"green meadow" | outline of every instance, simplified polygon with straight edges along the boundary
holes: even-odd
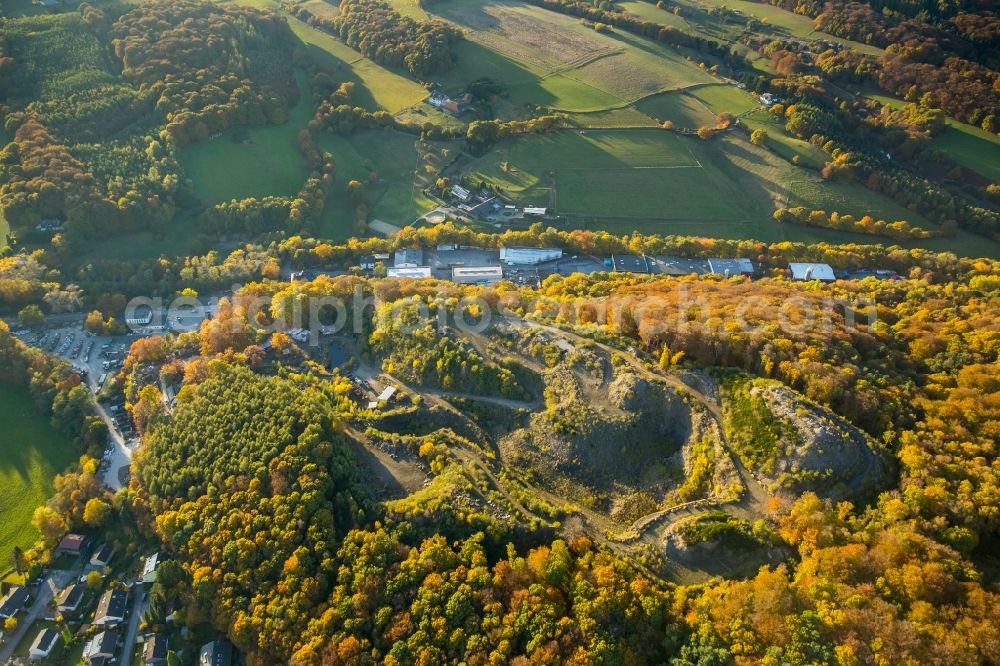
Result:
[[[371,213],[370,217],[403,227],[436,206],[421,191],[429,184],[428,165],[436,172],[440,162],[461,147],[450,143],[436,143],[419,149],[416,137],[391,130],[367,130],[348,136],[325,134],[319,140],[320,149],[333,153],[336,170],[336,180],[322,222],[320,236],[341,239],[357,234],[352,207],[347,191],[347,184],[351,179],[368,183],[366,197]]]
[[[231,129],[211,139],[186,146],[180,150],[181,164],[194,185],[195,191],[205,204],[209,205],[234,199],[269,196],[288,196],[298,191],[309,173],[297,145],[297,134],[305,126],[312,114],[311,104],[304,73],[297,71],[300,99],[290,111],[288,121],[283,124]]]
[[[4,435],[0,437],[0,501],[0,551],[5,559],[15,545],[27,549],[39,536],[32,524],[33,511],[49,498],[53,491],[53,479],[76,459],[77,455],[68,441],[49,424],[48,419],[39,413],[29,396],[26,388],[0,383],[0,421],[4,426]]]

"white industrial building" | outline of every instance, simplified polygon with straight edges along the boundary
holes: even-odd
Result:
[[[503,263],[510,265],[535,265],[544,262],[560,259],[564,253],[561,248],[506,247],[501,249],[500,254],[500,258]]]
[[[394,278],[409,278],[418,279],[431,277],[431,267],[427,266],[408,266],[404,267],[392,267],[387,269],[387,277]]]
[[[503,270],[501,266],[454,266],[452,269],[452,281],[461,284],[493,285],[503,279]]]
[[[751,260],[744,258],[710,258],[708,261],[709,273],[727,276],[744,275],[749,276],[753,274],[754,268]]]
[[[832,267],[827,264],[821,263],[793,263],[787,265],[793,280],[802,281],[817,280],[825,282],[834,282],[836,278]]]

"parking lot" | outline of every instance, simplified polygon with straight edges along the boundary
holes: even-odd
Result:
[[[143,336],[135,333],[121,336],[99,336],[83,331],[82,321],[73,324],[43,325],[17,328],[13,332],[28,345],[41,348],[48,353],[69,361],[80,374],[88,387],[96,397],[121,367],[133,341]],[[132,450],[138,445],[138,439],[130,416],[124,406],[124,400],[119,393],[111,401],[97,402],[98,413],[108,424],[110,432],[108,445],[102,456],[101,465],[101,476],[111,488],[122,487],[125,477],[121,471],[130,464]]]

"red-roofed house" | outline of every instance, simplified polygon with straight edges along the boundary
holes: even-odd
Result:
[[[77,534],[66,534],[59,543],[54,554],[66,554],[76,556],[80,555],[86,546],[88,541],[88,536]]]

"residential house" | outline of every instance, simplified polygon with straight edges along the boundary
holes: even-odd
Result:
[[[110,565],[115,553],[115,549],[110,543],[105,543],[98,548],[92,555],[89,562],[90,569],[102,569]]]
[[[77,584],[72,584],[63,590],[57,600],[57,610],[64,615],[73,615],[77,612],[82,601],[85,595],[85,589],[83,585]]]
[[[52,628],[45,628],[38,633],[34,641],[29,648],[29,657],[34,660],[46,659],[51,656],[58,645],[60,638],[59,632]]]
[[[114,626],[123,622],[127,616],[128,594],[126,591],[119,589],[110,589],[100,599],[95,614],[93,624],[97,626]]]
[[[13,617],[27,608],[33,602],[33,597],[29,589],[23,586],[13,586],[0,603],[0,620],[5,620]]]
[[[117,632],[109,630],[105,630],[95,635],[86,643],[82,656],[84,663],[90,666],[106,666],[114,663],[115,654],[117,650],[119,642],[119,636]]]
[[[60,541],[54,552],[56,556],[63,554],[74,556],[79,556],[87,546],[89,540],[86,536],[78,534],[66,534]]]
[[[151,584],[156,582],[157,576],[157,570],[160,564],[164,561],[165,557],[163,553],[157,552],[147,557],[144,562],[142,577],[142,582],[146,584]]]
[[[163,666],[167,663],[168,641],[166,636],[155,634],[146,638],[143,650],[143,659],[146,666]]]
[[[232,644],[224,640],[217,640],[206,644],[200,649],[198,666],[231,666],[233,659],[233,648]]]

